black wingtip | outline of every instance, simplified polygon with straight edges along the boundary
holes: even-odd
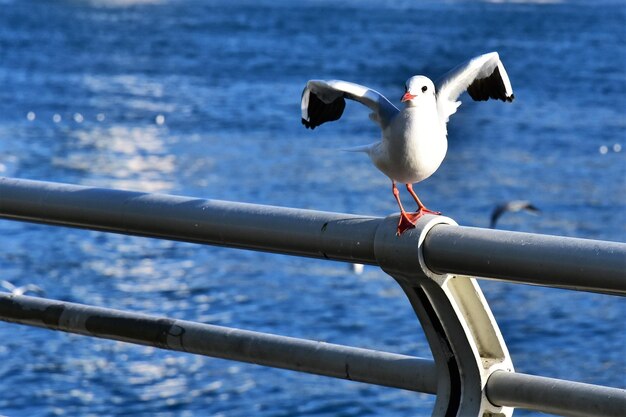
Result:
[[[338,120],[343,113],[346,104],[343,95],[338,97],[330,103],[326,103],[320,99],[317,95],[311,92],[309,96],[309,100],[307,110],[308,120],[302,118],[302,124],[306,127],[312,129],[326,122]]]
[[[316,126],[313,125],[308,121],[306,119],[302,118],[301,121],[304,126],[308,129],[312,129],[311,130],[315,129]]]
[[[541,210],[532,204],[527,204],[529,205],[525,208],[529,211],[535,213],[540,213],[541,211]]]
[[[492,74],[484,78],[474,80],[467,90],[471,98],[476,101],[485,101],[491,99],[500,100],[504,102],[512,102],[515,98],[513,94],[507,95],[507,89],[499,69],[497,66],[492,73]]]

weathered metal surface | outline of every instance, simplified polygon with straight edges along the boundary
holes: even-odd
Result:
[[[135,313],[117,310],[33,297],[0,293],[0,320],[90,336],[227,359],[351,380],[433,394],[436,392],[437,376],[432,360],[403,355],[288,337]]]
[[[296,255],[371,264],[376,262],[373,250],[373,237],[380,219],[355,215],[334,213],[167,195],[109,189],[0,177],[0,217],[11,219],[135,235]]]
[[[511,406],[570,417],[626,417],[626,390],[614,388],[531,375],[499,371],[492,374],[487,383],[486,392],[489,399],[495,404]]]
[[[383,218],[324,212],[109,189],[0,177],[0,218],[19,220],[215,245],[368,264],[379,264],[374,249],[374,237]],[[621,243],[444,225],[437,225],[425,236],[423,257],[428,268],[438,273],[450,273],[613,294],[626,295],[626,244]],[[400,237],[387,241],[397,252],[410,251],[410,247],[417,244],[419,233],[410,229]]]
[[[425,241],[424,248],[424,257],[429,268],[439,273],[451,273],[492,278],[523,283],[590,291],[626,296],[626,244],[622,243],[487,229],[467,227],[454,227],[442,225],[433,229]]]

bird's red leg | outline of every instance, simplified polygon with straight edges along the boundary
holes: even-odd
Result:
[[[397,189],[395,181],[392,181],[392,191],[400,209],[400,218],[397,229],[397,235],[399,236],[408,229],[415,227],[415,222],[419,216],[413,218],[415,215],[412,213],[406,213],[402,205],[399,194],[399,190]]]
[[[427,209],[420,200],[414,191],[412,187],[412,184],[406,184],[407,189],[414,199],[418,206],[417,218],[421,217],[424,214],[429,214],[440,215],[441,213],[442,212],[438,212]]]

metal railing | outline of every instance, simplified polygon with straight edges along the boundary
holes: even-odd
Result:
[[[396,216],[378,218],[98,188],[0,177],[0,218],[215,245],[378,265],[396,280],[404,290],[424,330],[432,350],[434,361],[420,358],[138,314],[38,298],[5,294],[0,295],[0,320],[164,348],[436,394],[433,416],[510,416],[516,407],[569,416],[624,416],[626,408],[626,390],[516,373],[500,331],[476,280],[470,276],[625,296],[626,292],[626,244],[464,227],[443,216],[426,216],[400,237],[395,236]]]

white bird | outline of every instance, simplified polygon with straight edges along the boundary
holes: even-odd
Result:
[[[404,109],[400,110],[381,94],[367,87],[341,80],[309,80],[304,89],[301,100],[302,122],[305,127],[313,129],[326,122],[338,120],[343,113],[346,98],[362,103],[371,109],[370,119],[380,126],[382,133],[382,141],[349,150],[367,153],[376,167],[391,179],[393,193],[401,212],[397,235],[414,226],[418,218],[427,213],[440,214],[426,209],[413,190],[412,185],[428,178],[438,169],[447,152],[447,123],[450,116],[455,113],[461,102],[456,100],[466,89],[473,100],[480,101],[495,99],[511,102],[514,98],[510,81],[497,52],[492,52],[474,58],[454,68],[435,83],[425,76],[418,75],[407,79],[401,102],[405,103]],[[403,183],[418,205],[418,212],[408,214],[402,206],[396,182]]]
[[[29,292],[36,293],[34,294],[44,295],[45,291],[40,287],[34,284],[27,284],[23,286],[16,286],[12,283],[6,280],[0,281],[0,286],[7,290],[14,295],[23,295]]]

